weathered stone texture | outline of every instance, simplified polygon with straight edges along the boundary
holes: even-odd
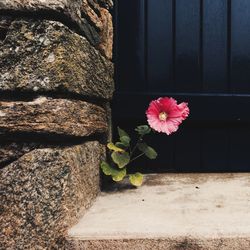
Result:
[[[113,30],[112,17],[108,10],[105,8],[100,8],[99,4],[96,3],[96,1],[90,0],[83,0],[82,11],[84,14],[95,28],[99,31],[100,42],[97,46],[97,47],[108,59],[112,59],[113,41]]]
[[[79,12],[82,2],[82,0],[73,0],[75,1],[67,0],[49,0],[43,1],[45,0],[1,0],[0,5],[0,9],[4,10],[23,11],[48,11],[52,10],[59,13],[64,14],[69,17],[76,22],[81,23],[81,15],[80,10]]]
[[[79,94],[85,96],[98,98],[111,99],[114,90],[113,71],[113,64],[105,58],[94,48],[89,43],[86,39],[72,32],[65,26],[58,22],[50,21],[28,21],[21,20],[17,21],[13,21],[9,27],[7,35],[4,41],[0,41],[0,90],[20,91],[53,92]]]
[[[108,129],[107,120],[105,109],[93,104],[78,100],[54,99],[44,97],[40,97],[30,102],[0,102],[0,132],[11,133],[16,132],[21,133],[21,132],[44,133],[52,133],[64,135],[81,136],[87,136],[96,133],[100,133],[107,132]]]
[[[99,175],[100,161],[105,158],[105,147],[96,141],[84,142],[94,137],[99,138],[108,132],[110,118],[108,114],[108,102],[112,97],[114,89],[112,54],[113,31],[111,15],[109,11],[113,6],[112,0],[0,0],[0,90],[2,94],[0,102],[0,181],[0,249],[63,249],[64,240],[68,230],[90,206],[99,192]]]
[[[37,13],[37,15],[47,13],[48,18],[58,20],[67,23],[71,22],[77,26],[81,33],[88,39],[90,43],[98,48],[100,48],[103,54],[110,59],[112,58],[112,50],[108,49],[112,45],[113,31],[113,27],[112,22],[106,21],[112,19],[110,14],[107,9],[112,8],[113,4],[110,0],[106,1],[106,0],[99,1],[95,0],[45,0],[1,0],[0,5],[0,11],[31,13]],[[105,36],[108,32],[110,36]],[[64,20],[66,17],[69,21]]]
[[[113,0],[93,0],[96,2],[99,4],[101,4],[99,5],[108,9],[114,8],[113,7],[113,3],[114,5]],[[89,2],[92,0],[88,0]]]
[[[68,227],[74,224],[77,220],[91,204],[99,192],[99,164],[104,155],[104,148],[97,142],[88,142],[81,145],[64,148],[56,148],[36,149],[26,154],[11,164],[0,170],[0,190],[1,194],[0,211],[0,221],[1,225],[0,234],[1,249],[52,249],[58,240],[65,235]]]
[[[106,9],[103,9],[100,11],[101,15],[100,19],[101,18],[103,26],[104,27],[100,33],[100,36],[101,42],[98,47],[102,52],[104,54],[110,59],[112,59],[113,53],[113,32],[112,21],[112,17]]]
[[[0,144],[0,167],[4,166],[9,163],[16,160],[22,156],[23,155],[41,146],[37,143],[19,143],[11,142],[9,143]]]
[[[67,246],[65,246],[64,250],[129,250],[181,250],[246,250],[250,248],[250,242],[249,237],[241,237],[215,238],[195,238],[191,237],[180,237],[158,238],[149,239],[151,238],[133,239],[118,239],[94,240],[74,241],[69,240]]]

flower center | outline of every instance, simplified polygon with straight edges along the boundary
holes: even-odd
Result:
[[[168,114],[165,112],[161,112],[159,115],[159,119],[162,121],[166,121],[168,117]]]

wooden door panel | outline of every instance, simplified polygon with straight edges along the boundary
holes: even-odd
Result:
[[[249,47],[250,41],[250,0],[232,0],[231,17],[232,15],[231,22],[231,73],[231,91],[234,93],[250,93],[250,45]]]
[[[194,171],[201,171],[201,128],[186,127],[185,129],[181,129],[177,135],[176,133],[175,148],[174,154],[175,156],[175,160],[174,162],[175,170],[179,172],[186,172],[190,171],[191,168],[193,172]],[[167,138],[164,139],[167,140]]]
[[[229,135],[229,131],[228,127],[223,124],[221,126],[211,127],[207,126],[203,128],[202,127],[201,146],[201,153],[202,151],[201,160],[201,172],[211,171],[216,172],[223,172],[227,170],[230,171],[229,168],[229,152],[230,146]]]
[[[134,167],[143,168],[150,172],[187,171],[207,172],[212,171],[250,171],[249,147],[250,141],[250,17],[250,0],[120,0],[115,0],[117,22],[115,26],[117,31],[115,63],[116,62],[116,91],[113,103],[113,114],[114,126],[119,125],[133,133],[133,127],[146,122],[145,112],[151,100],[164,96],[172,96],[180,102],[184,101],[188,102],[191,110],[190,117],[184,123],[176,134],[169,136],[158,134],[150,138],[159,152],[159,159],[153,162],[141,161]]]
[[[145,0],[137,0],[135,1],[120,1],[119,4],[116,4],[116,14],[118,18],[115,19],[116,24],[116,56],[117,60],[116,67],[116,81],[120,83],[116,85],[117,91],[140,91],[145,85],[145,67],[146,63],[145,52],[145,40],[146,42],[145,33],[145,10],[144,12],[145,4]]]
[[[148,13],[146,22],[147,24],[147,73],[146,71],[147,76],[148,90],[151,91],[168,91],[173,89],[173,35],[174,37],[173,28],[173,1],[159,0],[157,1],[157,5],[155,4],[155,0],[149,0],[147,7],[147,13]],[[164,32],[161,31],[164,29]]]
[[[182,92],[201,92],[201,80],[200,47],[200,6],[200,0],[176,0],[175,18],[175,73],[175,77],[174,90]]]
[[[237,124],[250,123],[250,95],[218,95],[192,94],[160,93],[157,94],[153,93],[141,93],[137,94],[128,92],[130,93],[116,93],[113,102],[113,110],[116,118],[121,120],[136,119],[145,119],[145,112],[151,100],[159,98],[161,96],[168,96],[170,95],[178,100],[179,102],[188,100],[190,109],[190,116],[185,123],[209,123],[215,127],[216,123],[219,127],[222,123],[233,124]]]
[[[246,126],[242,125],[244,126],[238,126],[230,128],[229,134],[230,138],[230,142],[229,161],[229,165],[228,169],[232,171],[249,171],[250,169],[250,156],[249,152],[250,134],[250,125]]]
[[[228,82],[229,78],[228,71],[228,61],[229,57],[228,52],[228,40],[229,36],[228,31],[228,0],[204,0],[202,8],[203,13],[202,24],[202,54],[203,52],[202,61],[202,78],[203,92],[215,93],[228,92]]]

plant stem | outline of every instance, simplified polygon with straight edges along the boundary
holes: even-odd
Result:
[[[141,153],[141,154],[137,156],[130,161],[130,163],[134,161],[145,154],[146,153]]]
[[[134,147],[131,152],[131,156],[132,158],[133,154],[137,147],[139,142],[142,140],[143,136],[142,134],[138,139]]]

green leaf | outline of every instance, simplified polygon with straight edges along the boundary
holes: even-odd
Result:
[[[123,135],[120,139],[122,144],[126,147],[129,147],[130,143],[130,139],[131,141],[130,137],[124,136]]]
[[[127,133],[127,132],[118,127],[118,130],[119,138],[121,142],[125,147],[129,147],[130,145],[131,138],[130,137]]]
[[[117,182],[123,180],[126,175],[126,168],[122,169],[116,169],[112,167],[107,163],[106,162],[102,162],[101,164],[101,168],[104,174],[108,176],[112,176],[112,179]]]
[[[134,173],[136,174],[131,174],[129,175],[129,179],[132,185],[136,186],[137,187],[141,186],[143,182],[143,175],[140,173]]]
[[[153,148],[149,146],[145,143],[140,143],[138,144],[138,148],[141,152],[145,153],[146,156],[150,159],[155,159],[157,157],[157,153]]]
[[[130,137],[129,136],[126,131],[125,131],[118,127],[118,133],[120,138],[124,136]]]
[[[129,153],[125,152],[121,153],[115,152],[113,152],[111,156],[113,160],[118,166],[120,168],[122,168],[126,166],[130,161],[130,157]]]
[[[126,175],[127,173],[126,168],[122,168],[124,169],[116,170],[116,172],[112,175],[112,179],[117,182],[122,181]]]
[[[107,146],[110,150],[117,152],[121,152],[119,153],[124,152],[124,149],[122,149],[118,147],[112,143],[108,143]]]
[[[139,126],[134,130],[138,132],[138,134],[143,136],[150,133],[151,132],[151,128],[147,125],[143,125]]]
[[[114,169],[107,163],[103,161],[102,163],[101,161],[101,168],[104,174],[108,176],[112,175]]]
[[[115,142],[115,146],[116,146],[122,149],[126,150],[127,147],[121,142],[117,142],[116,144]]]

